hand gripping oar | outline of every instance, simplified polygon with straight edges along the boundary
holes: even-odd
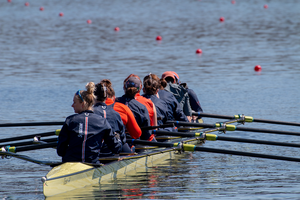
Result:
[[[273,159],[280,160],[289,161],[300,162],[300,158],[296,158],[281,156],[262,154],[255,153],[236,151],[221,149],[219,149],[203,147],[197,147],[196,145],[186,144],[180,143],[182,142],[176,143],[170,143],[156,142],[152,142],[141,140],[127,139],[126,142],[128,143],[135,144],[139,144],[152,146],[167,147],[174,148],[174,150],[189,151],[200,151],[214,153],[225,154],[234,155],[245,156],[261,158]]]
[[[235,130],[239,131],[258,132],[267,133],[278,134],[289,135],[300,136],[300,132],[283,131],[264,129],[254,128],[240,127],[236,127],[238,126],[222,123],[210,124],[196,123],[192,123],[176,121],[167,121],[167,123],[174,123],[175,126],[192,126],[196,127],[213,128],[218,128],[218,130],[223,131],[235,131]]]
[[[33,122],[31,123],[8,123],[0,124],[0,127],[12,127],[27,126],[41,126],[56,125],[62,125],[65,123],[63,122]]]
[[[225,119],[243,119],[245,123],[246,122],[258,122],[265,123],[278,124],[285,125],[300,126],[300,123],[294,122],[277,121],[275,120],[259,119],[251,117],[252,116],[236,115],[232,116],[222,115],[213,114],[193,112],[192,115],[202,117],[214,118]]]
[[[57,129],[56,131],[52,131],[43,133],[39,133],[35,134],[27,135],[15,137],[6,138],[4,139],[0,139],[0,143],[13,141],[27,139],[33,139],[35,137],[50,136],[59,135],[61,129]]]
[[[249,143],[260,144],[271,145],[280,146],[293,147],[300,148],[300,144],[290,143],[279,142],[267,141],[250,139],[240,138],[231,137],[219,136],[214,134],[210,134],[203,132],[198,133],[196,132],[185,133],[179,132],[173,132],[156,130],[152,132],[157,135],[179,136],[182,137],[198,137],[198,139],[203,140],[214,141],[218,140],[234,142],[240,142]]]

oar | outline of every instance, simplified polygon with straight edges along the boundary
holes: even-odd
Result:
[[[225,154],[234,155],[245,156],[261,158],[273,159],[280,160],[289,161],[300,162],[300,158],[296,158],[281,156],[262,154],[255,153],[236,151],[221,149],[219,149],[203,147],[198,147],[195,145],[179,143],[172,143],[156,142],[152,142],[141,140],[137,140],[131,139],[133,140],[127,139],[127,143],[135,144],[139,144],[152,146],[167,147],[174,148],[174,150],[191,151],[200,151],[214,153]]]
[[[12,127],[27,126],[41,126],[56,125],[62,125],[65,123],[63,122],[33,122],[31,123],[8,123],[0,124],[0,127]]]
[[[57,129],[56,131],[52,131],[43,133],[39,133],[35,134],[27,135],[15,137],[6,138],[4,139],[0,139],[0,143],[14,141],[26,139],[30,139],[36,137],[48,136],[59,135],[61,129]]]
[[[264,129],[256,128],[238,127],[234,125],[222,123],[211,124],[195,123],[184,122],[176,121],[169,121],[166,123],[174,123],[176,127],[177,126],[192,126],[196,127],[213,128],[218,128],[219,130],[228,131],[235,131],[235,130],[239,131],[258,132],[267,133],[278,134],[289,135],[300,136],[300,132],[283,131]]]
[[[6,156],[18,158],[26,161],[32,162],[37,164],[46,165],[55,166],[53,165],[58,165],[62,164],[62,162],[50,161],[42,161],[31,158],[27,156],[14,153],[10,152],[1,152],[0,150],[0,156]]]
[[[265,123],[278,124],[285,125],[300,126],[300,123],[294,122],[278,121],[274,120],[260,119],[254,118],[250,116],[238,115],[231,116],[223,115],[211,114],[207,113],[193,112],[192,114],[196,116],[203,117],[213,118],[226,119],[242,119],[246,122],[258,122]]]
[[[0,150],[3,152],[12,152],[14,153],[18,152],[34,150],[38,149],[51,148],[57,147],[57,142],[53,142],[49,143],[43,144],[32,145],[17,147],[4,147],[1,149]]]
[[[174,124],[170,123],[168,124],[164,124],[156,126],[151,126],[141,127],[141,129],[146,130],[150,130],[158,128],[175,127],[174,126]]]
[[[179,136],[182,137],[199,137],[200,140],[204,140],[213,141],[220,140],[225,141],[238,142],[251,143],[258,144],[273,145],[280,146],[293,147],[300,148],[300,144],[289,143],[279,142],[268,141],[260,140],[248,139],[242,138],[228,137],[224,136],[220,136],[213,134],[207,134],[204,132],[199,133],[195,132],[194,133],[190,132],[191,133],[173,132],[156,130],[152,132],[157,135]]]
[[[52,138],[40,140],[34,141],[35,140],[30,141],[20,142],[14,143],[0,144],[0,147],[11,146],[23,146],[35,144],[40,144],[50,142],[54,142],[58,140],[58,138],[56,137],[54,138]]]

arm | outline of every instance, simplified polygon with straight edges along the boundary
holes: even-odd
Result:
[[[112,152],[117,154],[121,151],[122,147],[122,143],[118,135],[117,137],[117,134],[114,134],[107,120],[105,118],[105,125],[106,129],[104,131],[104,141]]]
[[[57,154],[62,157],[65,156],[69,143],[70,138],[69,138],[70,136],[68,132],[68,126],[65,122],[60,132],[58,139],[57,150]]]
[[[153,103],[153,110],[154,114],[152,118],[153,118],[153,126],[157,126],[157,113],[155,105]]]

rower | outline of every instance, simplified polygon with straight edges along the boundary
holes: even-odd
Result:
[[[131,74],[126,78],[129,79],[130,77],[134,77],[138,79],[136,85],[134,85],[138,90],[138,91],[135,96],[135,99],[139,102],[146,106],[147,109],[149,114],[150,121],[150,125],[153,126],[157,126],[157,113],[156,108],[152,101],[151,100],[144,97],[140,95],[140,91],[141,91],[143,87],[141,79],[137,75],[133,74]]]
[[[98,114],[107,119],[112,128],[112,131],[116,134],[118,134],[123,145],[122,147],[122,151],[120,152],[127,153],[133,153],[130,148],[128,144],[126,143],[126,139],[125,128],[119,113],[114,110],[112,105],[108,106],[104,103],[107,98],[107,90],[106,88],[103,84],[99,83],[95,85],[95,89],[94,94],[96,97],[96,102],[93,108],[94,109],[94,113]],[[101,149],[101,157],[106,156],[111,156],[112,152],[108,149],[107,145],[104,144]]]
[[[144,87],[143,88],[143,93],[144,91],[143,97],[148,98],[146,99],[151,99],[155,106],[157,111],[157,115],[159,119],[158,121],[158,125],[162,125],[163,124],[168,120],[173,120],[171,119],[174,117],[168,116],[173,114],[169,112],[168,111],[168,106],[166,102],[161,99],[158,98],[157,95],[160,85],[160,81],[158,77],[154,74],[151,74],[150,72],[150,74],[145,77],[144,76],[143,83]]]
[[[93,108],[95,96],[94,95],[95,85],[93,82],[89,82],[86,86],[86,90],[79,90],[75,93],[72,106],[76,114],[67,117],[60,132],[58,139],[57,154],[62,157],[62,162],[81,162],[96,163],[98,162],[100,150],[104,142],[113,153],[119,153],[122,148],[122,144],[121,140],[117,138],[113,132],[111,127],[107,120],[99,115],[94,113],[92,109]]]
[[[136,139],[137,139],[141,136],[142,132],[138,124],[137,123],[133,113],[132,112],[129,108],[129,107],[121,103],[117,102],[115,102],[115,92],[112,86],[112,85],[111,81],[107,79],[103,79],[100,83],[106,87],[106,93],[107,97],[105,101],[105,103],[109,106],[111,105],[115,111],[119,113],[121,117],[122,121],[126,128],[131,138]]]
[[[186,89],[189,97],[189,101],[191,108],[193,112],[203,113],[203,110],[200,104],[200,102],[196,94],[193,90],[188,87],[187,83],[181,83],[179,76],[176,72],[172,71],[172,72],[174,75],[174,79],[175,79],[177,84],[179,84],[184,88]],[[192,118],[191,122],[198,123],[203,123],[203,119],[202,121],[201,117],[196,116],[192,116]]]
[[[135,96],[138,92],[137,85],[138,87],[140,82],[138,78],[134,77],[129,77],[131,78],[126,78],[124,81],[123,87],[125,94],[121,97],[116,98],[115,102],[119,102],[122,103],[126,105],[130,108],[134,115],[137,122],[140,127],[146,127],[150,126],[150,119],[148,111],[146,107],[135,99]],[[151,130],[148,130],[144,129],[140,138],[140,139],[145,140],[152,141],[156,141],[155,136],[153,135]]]

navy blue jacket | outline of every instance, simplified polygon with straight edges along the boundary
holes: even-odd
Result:
[[[190,103],[190,105],[193,111],[197,112],[201,112],[202,114],[203,110],[204,109],[202,109],[199,101],[195,92],[191,89],[187,89],[189,97]]]
[[[151,100],[154,104],[156,108],[157,113],[157,117],[161,119],[158,119],[157,121],[158,125],[162,125],[163,124],[168,120],[172,120],[173,116],[170,112],[168,112],[169,107],[168,107],[167,103],[163,100],[156,97],[158,96],[154,95],[149,95],[145,94],[141,96],[145,96],[144,97]],[[167,116],[170,115],[172,116]]]
[[[134,115],[137,123],[140,127],[143,127],[150,126],[150,120],[148,111],[145,105],[142,104],[136,100],[132,97],[126,96],[128,95],[124,95],[121,97],[116,98],[115,102],[119,102],[124,104],[128,106]],[[144,140],[148,140],[150,138],[151,134],[151,130],[143,130],[142,128],[142,134],[140,138],[140,139]]]
[[[104,102],[100,102],[100,103],[95,104],[93,109],[95,114],[98,114],[107,119],[112,128],[112,131],[118,133],[123,144],[125,144],[126,143],[126,139],[125,128],[119,113],[114,110],[112,105],[107,106]]]
[[[84,162],[95,163],[98,161],[99,155],[103,140],[109,148],[113,153],[118,153],[121,151],[122,145],[121,141],[117,139],[112,131],[111,127],[106,119],[97,114],[93,113],[93,111],[88,110],[80,113],[72,115],[67,117],[59,135],[57,149],[57,154],[62,157],[62,162]]]
[[[185,114],[184,114],[182,109],[179,103],[172,93],[169,92],[165,90],[159,90],[158,93],[159,98],[163,100],[167,103],[169,109],[168,110],[168,120],[173,120],[189,122]]]

